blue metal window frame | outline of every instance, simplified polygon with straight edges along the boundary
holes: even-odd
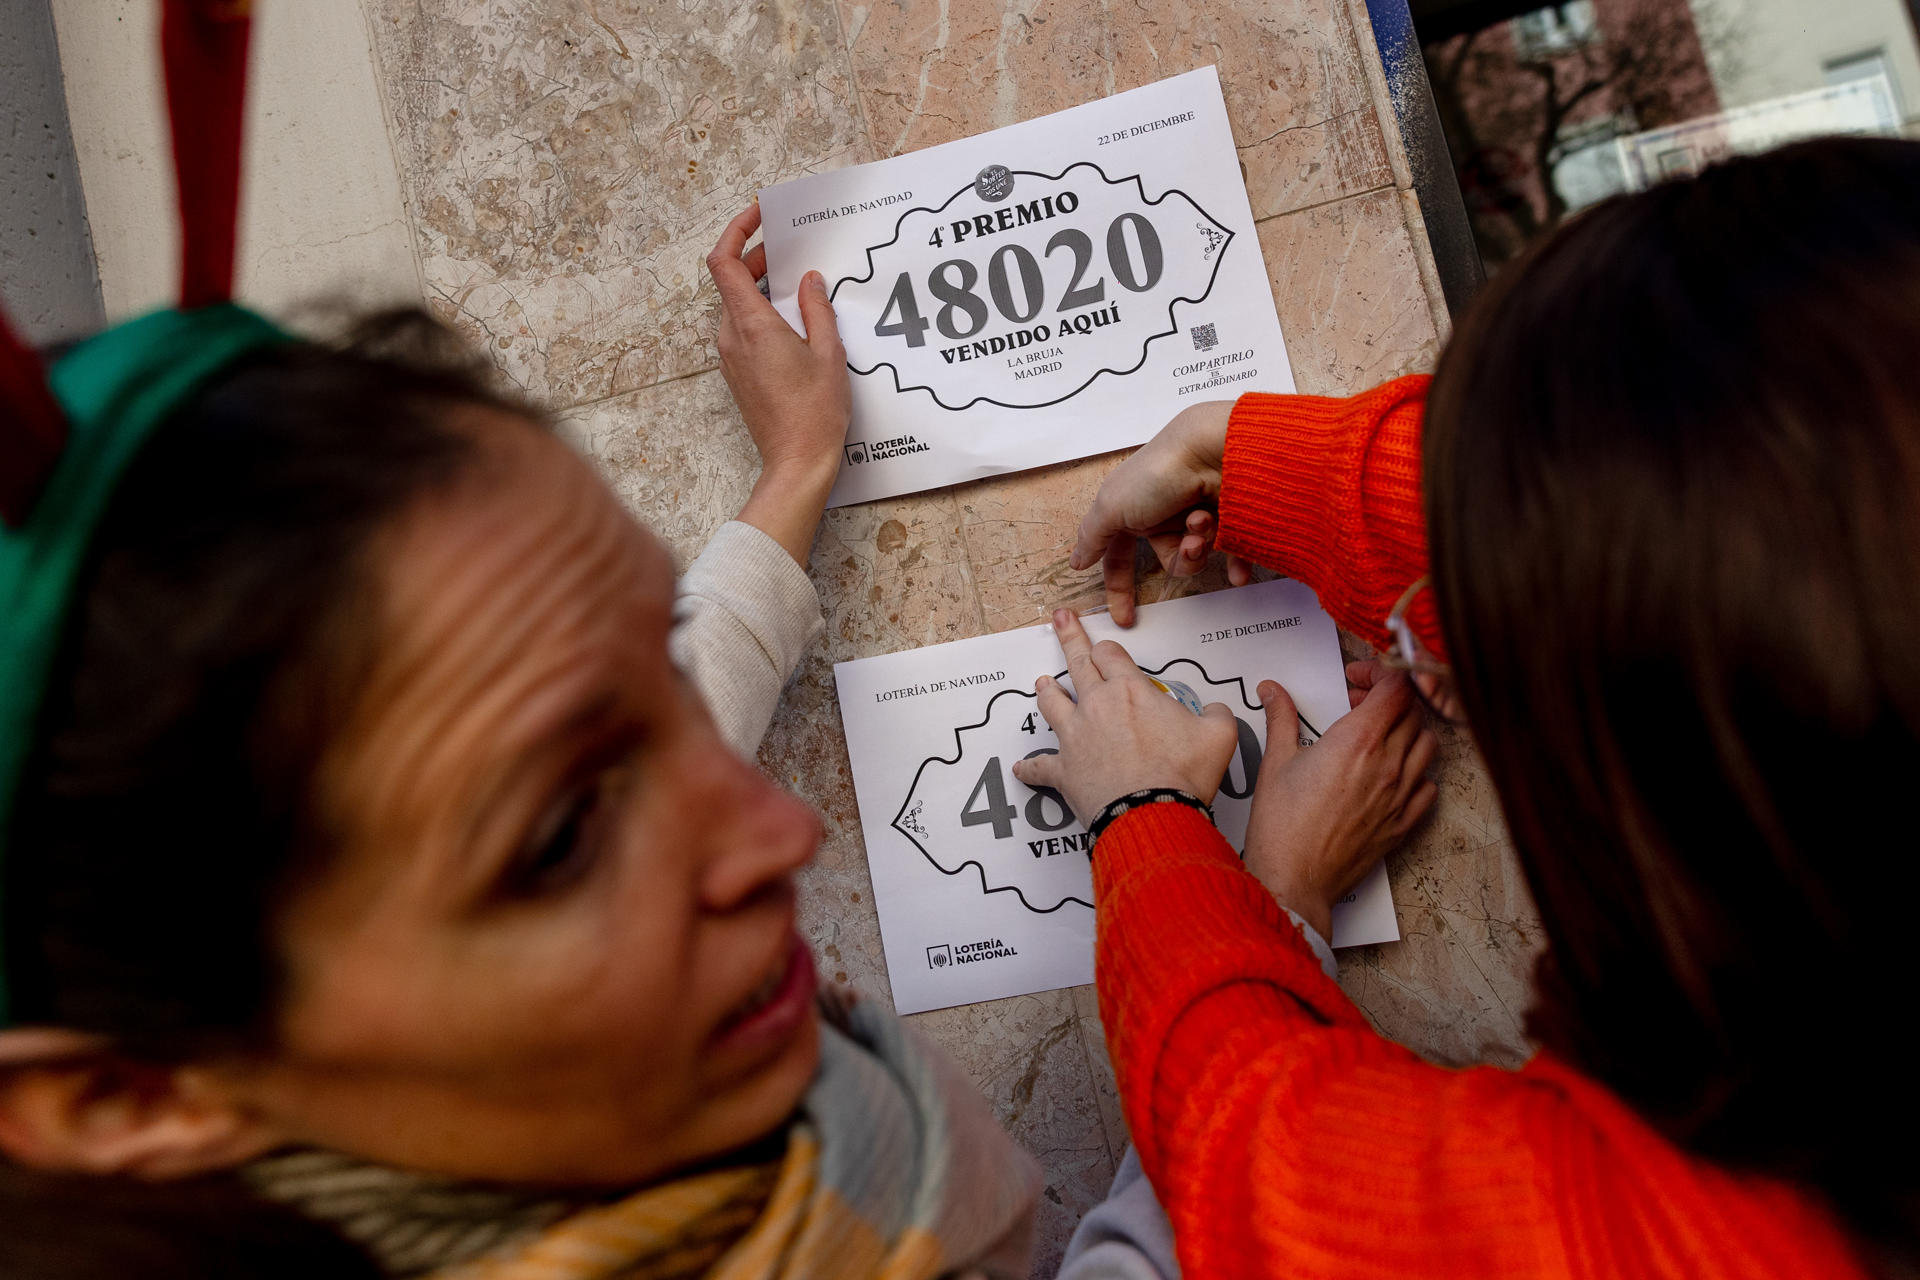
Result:
[[[1458,315],[1485,281],[1485,273],[1426,72],[1420,43],[1407,0],[1367,0],[1367,8],[1399,129],[1405,147],[1442,289],[1450,312]]]

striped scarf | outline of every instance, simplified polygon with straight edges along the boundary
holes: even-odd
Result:
[[[392,1170],[326,1152],[294,1152],[257,1161],[247,1175],[259,1192],[331,1223],[368,1248],[391,1275],[441,1280],[787,1280],[925,1280],[950,1274],[1025,1277],[1038,1168],[1003,1134],[980,1095],[951,1062],[890,1015],[841,993],[822,993],[821,1067],[785,1137],[784,1153],[690,1176],[614,1199],[536,1197]]]

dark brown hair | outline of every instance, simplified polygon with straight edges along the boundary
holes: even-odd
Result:
[[[327,1227],[251,1197],[235,1181],[213,1180],[154,1183],[107,1177],[44,1174],[0,1164],[0,1275],[12,1280],[296,1280],[375,1280],[382,1274],[367,1254]]]
[[[1912,1248],[1919,1135],[1906,1028],[1913,904],[1920,899],[1909,800],[1920,777],[1920,176],[1920,144],[1838,138],[1799,145],[1594,207],[1496,279],[1465,320],[1440,364],[1425,425],[1426,500],[1436,590],[1463,703],[1496,786],[1549,936],[1530,1028],[1541,1042],[1604,1081],[1674,1141],[1727,1166],[1784,1176],[1825,1193],[1862,1233]]]
[[[272,935],[276,905],[328,850],[309,801],[313,772],[369,661],[378,606],[369,556],[378,534],[427,491],[452,481],[475,454],[472,435],[449,422],[462,405],[520,409],[490,390],[472,356],[422,313],[402,312],[364,320],[344,346],[297,343],[265,351],[230,369],[157,430],[120,483],[90,551],[21,789],[4,872],[8,971],[18,1020],[102,1033],[133,1056],[188,1057],[216,1041],[255,1040],[265,1031],[280,976]]]

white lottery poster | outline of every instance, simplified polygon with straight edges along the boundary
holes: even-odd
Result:
[[[909,1013],[1094,981],[1094,911],[1088,834],[1055,791],[1025,786],[1011,775],[1012,762],[1057,748],[1057,739],[1038,712],[1032,685],[1040,674],[1065,675],[1052,629],[1044,625],[836,665],[836,679],[889,976],[897,1009]],[[1265,716],[1255,692],[1261,679],[1278,679],[1297,700],[1300,741],[1311,742],[1349,707],[1336,630],[1309,588],[1291,579],[1275,581],[1142,607],[1135,627],[1123,632],[1102,614],[1085,620],[1093,639],[1117,638],[1146,672],[1231,708],[1239,722],[1240,745],[1213,806],[1218,828],[1237,849],[1244,840],[1254,780],[1265,748]],[[1333,910],[1334,946],[1392,941],[1400,936],[1383,867]]]
[[[831,506],[863,502],[1142,444],[1186,404],[1258,390],[1290,392],[1293,380],[1216,73],[1209,67],[1058,113],[884,161],[804,177],[760,192],[771,301],[800,330],[797,289],[806,270],[819,270],[827,282],[852,373],[854,414]]]

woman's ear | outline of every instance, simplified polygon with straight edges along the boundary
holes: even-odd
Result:
[[[191,1068],[138,1062],[115,1053],[105,1041],[78,1033],[32,1028],[0,1030],[0,1153],[23,1165],[47,1171],[126,1175],[150,1179],[185,1177],[233,1167],[280,1144],[280,1136],[213,1085],[212,1076]]]

